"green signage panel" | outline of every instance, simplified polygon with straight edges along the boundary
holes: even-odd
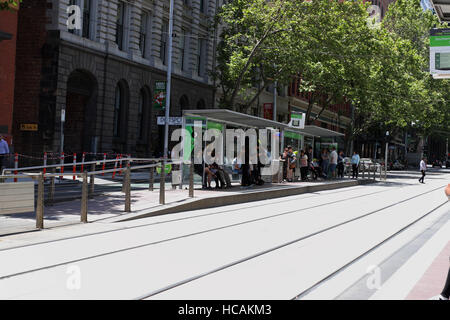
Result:
[[[166,81],[156,81],[155,84],[154,92],[153,107],[156,109],[163,109],[165,108],[166,98]]]
[[[443,36],[430,36],[430,46],[433,47],[450,47],[450,35],[447,35]]]

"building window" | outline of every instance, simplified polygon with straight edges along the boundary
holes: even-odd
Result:
[[[139,48],[143,57],[145,57],[146,43],[147,33],[148,17],[148,13],[144,11],[143,11],[141,15],[141,26],[140,31]]]
[[[145,126],[146,122],[145,122],[147,106],[148,102],[148,96],[145,91],[145,89],[141,89],[140,92],[139,96],[138,117],[138,125],[137,132],[138,140],[143,140],[145,137]]]
[[[201,13],[205,13],[205,0],[200,0],[200,11]]]
[[[121,131],[121,119],[123,100],[123,91],[122,87],[118,84],[116,87],[115,92],[114,116],[113,129],[113,133],[114,137],[120,137]]]
[[[203,74],[204,67],[203,65],[204,61],[203,57],[204,51],[204,39],[200,39],[200,37],[198,41],[197,58],[197,72],[198,76],[202,76]]]
[[[160,57],[164,66],[166,63],[167,50],[168,32],[168,23],[167,21],[163,21],[162,28],[161,36],[160,53]]]
[[[124,31],[125,13],[125,6],[124,2],[120,1],[118,3],[116,21],[116,42],[118,46],[119,50],[123,50]]]
[[[84,0],[83,3],[83,14],[82,33],[82,37],[90,39],[90,25],[91,19],[92,1],[90,0]]]

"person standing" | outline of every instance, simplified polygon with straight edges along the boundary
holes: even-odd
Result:
[[[340,178],[344,178],[344,154],[342,150],[339,153],[338,158],[338,162],[337,166],[338,172],[338,177]]]
[[[336,177],[336,169],[338,162],[338,155],[336,151],[336,149],[333,145],[332,150],[332,151],[330,154],[330,160],[329,171],[331,175],[331,176],[334,180]]]
[[[422,174],[421,178],[419,180],[420,183],[424,183],[425,172],[427,167],[425,159],[427,158],[423,157],[420,163],[420,170]]]
[[[287,180],[287,176],[288,160],[288,147],[286,147],[280,157],[281,160],[283,160],[283,181],[285,181]]]
[[[358,171],[359,167],[360,159],[359,155],[357,151],[354,151],[351,161],[352,167],[352,178],[358,178]]]
[[[329,154],[328,149],[323,148],[321,155],[322,163],[322,169],[323,177],[325,178],[327,177],[329,162]]]
[[[0,135],[0,173],[1,175],[6,164],[6,159],[9,155],[9,148],[8,144],[3,135]]]
[[[311,167],[311,165],[313,158],[313,150],[311,146],[310,145],[305,153],[307,157],[308,158],[307,163],[306,175],[308,176],[309,171]]]
[[[293,153],[293,149],[290,145],[288,148],[287,161],[288,165],[287,172],[287,181],[289,182],[293,182],[294,175],[294,171],[296,166],[296,156],[294,152]]]
[[[308,157],[306,153],[302,150],[301,149],[300,156],[300,162],[301,180],[303,181],[307,180],[308,164]]]

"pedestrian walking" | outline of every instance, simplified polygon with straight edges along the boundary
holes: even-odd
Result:
[[[333,145],[332,150],[331,154],[330,152],[330,157],[329,172],[330,176],[334,179],[336,178],[336,169],[338,162],[338,155],[336,151],[336,149]]]
[[[337,166],[338,174],[337,174],[339,178],[344,178],[344,154],[342,150],[341,150],[338,155],[338,162]]]
[[[8,144],[3,135],[0,135],[0,174],[2,174],[3,170],[6,166],[6,159],[8,158],[9,154],[9,148]]]
[[[307,180],[308,166],[308,157],[306,153],[302,150],[300,152],[300,162],[301,180],[303,181]]]
[[[422,174],[421,178],[419,180],[420,183],[424,183],[425,172],[427,168],[426,162],[426,158],[424,157],[423,157],[420,163],[420,164],[419,168]]]
[[[360,159],[359,155],[357,151],[354,151],[351,161],[352,167],[352,178],[358,178],[358,174]]]

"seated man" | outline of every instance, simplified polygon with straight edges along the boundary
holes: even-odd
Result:
[[[210,189],[211,189],[211,182],[212,178],[214,178],[216,183],[216,188],[218,185],[218,181],[216,174],[216,169],[213,168],[212,165],[205,164],[205,174],[207,178],[207,188]]]

